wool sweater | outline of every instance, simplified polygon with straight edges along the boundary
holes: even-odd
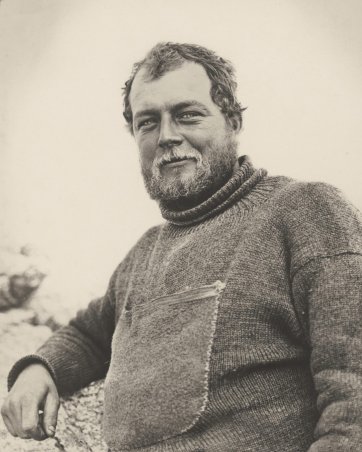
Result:
[[[242,157],[239,169],[225,185],[206,201],[190,210],[178,212],[160,207],[166,222],[147,231],[116,269],[104,297],[93,302],[66,326],[53,335],[35,354],[18,362],[9,375],[10,387],[23,367],[33,360],[43,362],[53,375],[60,394],[72,392],[94,380],[105,377],[104,437],[111,451],[168,452],[356,452],[362,448],[362,224],[359,212],[346,201],[338,190],[326,184],[300,182],[284,177],[267,176],[266,171],[255,169],[248,158]]]

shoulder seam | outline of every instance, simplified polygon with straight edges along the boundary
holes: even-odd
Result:
[[[317,260],[326,259],[335,257],[343,255],[357,255],[362,256],[362,251],[346,250],[342,250],[337,252],[328,254],[324,254],[313,256],[307,259],[294,270],[291,275],[291,277],[292,281],[297,274],[297,273],[309,264]]]

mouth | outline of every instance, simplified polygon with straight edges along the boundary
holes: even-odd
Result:
[[[162,164],[162,166],[171,168],[172,167],[176,167],[184,165],[188,163],[194,162],[195,164],[196,160],[197,159],[190,157],[172,157],[169,159],[165,160]]]
[[[182,159],[184,160],[179,160],[167,163],[164,166],[168,168],[171,168],[178,167],[182,166],[186,164],[191,160],[189,159]]]

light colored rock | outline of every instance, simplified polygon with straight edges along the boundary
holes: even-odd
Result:
[[[49,277],[42,282],[45,273],[41,273],[37,268],[43,268],[39,260],[39,267],[34,267],[34,261],[29,250],[23,249],[17,253],[12,250],[0,249],[0,310],[5,307],[6,311],[0,313],[0,406],[7,393],[7,375],[14,362],[24,356],[35,352],[46,340],[54,330],[67,323],[77,310],[85,305],[84,299],[88,296],[88,302],[92,297],[87,294],[70,293],[73,298],[64,293],[60,284],[61,279]],[[4,425],[0,419],[0,452],[58,452],[62,450],[66,452],[106,452],[107,448],[102,438],[101,429],[103,410],[103,380],[94,383],[73,395],[61,400],[61,406],[59,412],[57,429],[55,437],[41,442],[13,438],[7,431]],[[14,290],[11,290],[11,283],[17,282],[18,298],[14,297]],[[63,302],[66,297],[68,302]]]
[[[77,393],[62,400],[58,418],[58,424],[55,438],[51,438],[41,442],[13,438],[6,430],[5,426],[0,420],[0,452],[58,452],[62,449],[66,452],[103,452],[108,450],[102,439],[101,430],[101,423],[103,411],[103,380],[90,385]],[[7,393],[7,375],[14,362],[23,356],[34,352],[51,334],[50,328],[46,326],[33,326],[34,311],[22,309],[13,309],[0,314],[0,335],[1,339],[0,356],[0,405]]]
[[[27,354],[32,353],[50,336],[51,330],[45,326],[34,326],[25,322],[28,322],[34,314],[29,311],[19,309],[15,309],[1,314],[0,331],[1,343],[0,350],[0,406],[7,394],[7,376],[10,369],[16,360]],[[56,440],[52,439],[48,439],[42,442],[30,440],[24,440],[17,438],[13,438],[7,431],[5,426],[0,419],[0,452],[59,452],[59,448],[56,447]]]
[[[5,310],[23,305],[32,295],[38,288],[41,284],[47,273],[47,259],[37,254],[28,247],[23,247],[19,250],[12,250],[8,248],[0,248],[0,310]]]
[[[55,280],[51,274],[50,276],[45,279],[41,286],[25,305],[29,309],[35,313],[35,323],[41,325],[47,325],[54,331],[61,326],[65,325],[75,314],[77,310],[81,307],[75,303],[71,303],[69,299],[60,285],[59,281]]]
[[[103,380],[91,384],[87,387],[73,395],[63,400],[59,412],[58,422],[56,434],[56,438],[66,452],[107,452],[107,447],[102,438],[101,428],[103,412]]]
[[[4,312],[0,312],[0,335],[8,329],[20,324],[23,323],[33,324],[35,320],[35,312],[31,310],[19,308],[14,308]]]

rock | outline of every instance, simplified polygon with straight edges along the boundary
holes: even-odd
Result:
[[[101,426],[103,411],[103,380],[92,384],[71,396],[62,399],[58,417],[58,423],[55,437],[39,442],[14,438],[7,432],[5,426],[0,421],[0,451],[5,452],[58,452],[62,450],[66,452],[104,452],[108,450],[102,439]],[[45,326],[35,326],[27,322],[32,321],[31,312],[23,309],[14,309],[4,314],[0,314],[0,331],[1,339],[0,360],[1,364],[0,371],[0,405],[7,393],[7,375],[11,367],[17,359],[35,351],[51,334],[51,330]]]
[[[51,335],[51,330],[45,326],[33,326],[31,323],[33,314],[29,311],[21,309],[13,309],[4,313],[0,313],[0,335],[1,339],[0,358],[0,406],[7,393],[7,376],[10,369],[16,360],[30,353],[32,353]],[[2,421],[0,419],[0,451],[5,452],[59,452],[59,448],[56,445],[57,443],[55,439],[48,439],[42,442],[38,442],[31,440],[24,440],[17,438],[13,438],[7,431]]]
[[[55,438],[51,438],[41,442],[30,440],[23,440],[11,437],[7,432],[4,425],[0,422],[0,450],[6,452],[58,452],[62,450],[66,452],[104,452],[108,450],[102,439],[101,426],[103,411],[103,380],[92,384],[71,396],[62,399],[59,412],[57,429]],[[33,326],[35,315],[33,311],[25,309],[12,309],[4,313],[0,313],[0,334],[1,338],[0,361],[0,405],[7,392],[7,385],[6,380],[8,372],[16,360],[35,351],[51,334],[50,328],[46,326]]]
[[[82,306],[77,305],[76,300],[73,299],[60,288],[60,283],[57,281],[51,275],[46,278],[41,286],[31,298],[24,306],[31,310],[35,313],[35,323],[41,325],[47,325],[54,331],[60,327],[67,324],[68,322]]]
[[[19,308],[15,309],[16,308],[8,310],[5,314],[4,312],[0,312],[0,337],[4,333],[9,329],[13,328],[13,327],[22,323],[34,324],[35,319],[37,315],[31,310]]]
[[[31,295],[38,289],[46,275],[46,258],[35,254],[31,256],[30,248],[24,247],[17,251],[6,248],[0,248],[0,312],[12,308],[21,306],[25,302],[30,299]]]
[[[7,374],[15,361],[28,354],[34,353],[56,329],[67,323],[77,309],[85,306],[81,294],[71,293],[73,299],[61,290],[61,286],[65,284],[63,280],[50,277],[43,280],[47,272],[39,259],[37,260],[29,249],[24,248],[19,252],[7,249],[0,249],[0,312],[0,335],[1,339],[0,356],[0,406],[7,393]],[[102,438],[101,428],[103,411],[103,380],[94,383],[71,396],[62,399],[58,417],[58,423],[55,437],[41,442],[13,438],[0,420],[0,451],[5,452],[58,452],[62,450],[66,452],[104,452],[108,450]],[[63,303],[66,297],[69,303]],[[87,294],[82,294],[85,299]]]
[[[56,433],[56,439],[66,452],[107,452],[107,447],[102,438],[101,428],[103,412],[103,392],[104,380],[99,381],[91,384],[87,387],[69,397],[62,399],[60,408]]]

